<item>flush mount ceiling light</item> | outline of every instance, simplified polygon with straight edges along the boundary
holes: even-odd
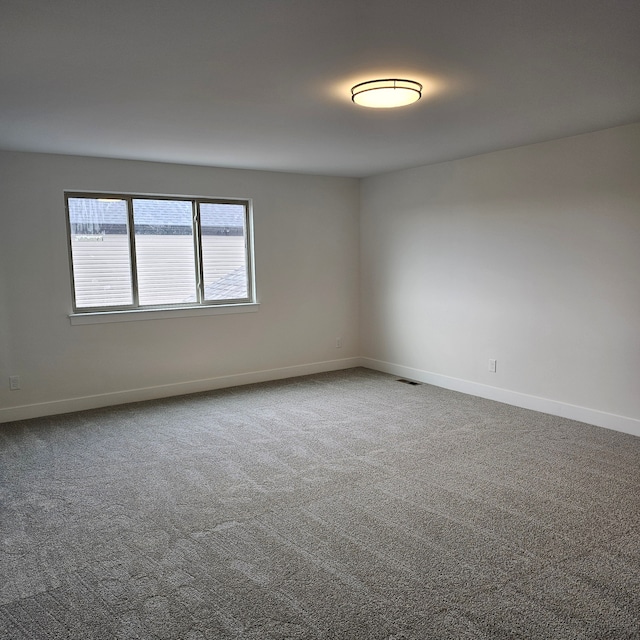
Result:
[[[364,82],[356,85],[351,89],[353,102],[364,107],[377,108],[392,108],[404,106],[418,101],[421,97],[423,88],[421,84],[412,80],[402,79],[381,79]]]

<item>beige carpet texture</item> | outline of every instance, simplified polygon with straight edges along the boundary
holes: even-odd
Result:
[[[599,640],[640,638],[640,438],[437,388],[400,382],[392,376],[360,368],[212,392],[0,425],[0,637],[4,640],[50,639],[239,640],[367,639],[375,640],[552,639]]]

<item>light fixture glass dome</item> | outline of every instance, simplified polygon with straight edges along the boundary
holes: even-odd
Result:
[[[382,79],[364,82],[356,85],[351,89],[353,102],[364,107],[377,108],[391,108],[403,106],[416,102],[420,99],[422,90],[422,84],[414,81],[403,79]]]

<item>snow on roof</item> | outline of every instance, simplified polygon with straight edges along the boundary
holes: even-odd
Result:
[[[134,198],[134,217],[136,226],[157,226],[186,227],[191,226],[191,216],[192,208],[191,201],[142,199]],[[69,214],[71,224],[126,225],[126,203],[122,200],[101,200],[94,198],[69,198]],[[244,224],[244,205],[231,203],[201,203],[201,211],[203,227],[243,228]]]
[[[206,286],[204,291],[205,299],[209,301],[242,299],[248,297],[246,266],[240,266],[226,274],[216,281]],[[191,296],[182,301],[186,303],[195,302],[195,296]]]
[[[237,299],[248,297],[246,267],[240,266],[227,274],[214,283],[205,287],[205,299],[210,300]]]

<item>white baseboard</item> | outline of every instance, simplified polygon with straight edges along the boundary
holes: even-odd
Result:
[[[360,366],[360,358],[355,357],[305,364],[191,381],[129,390],[32,404],[0,409],[0,423],[98,408],[133,402],[142,401],[213,390],[262,382],[350,368]]]
[[[460,379],[400,365],[368,358],[360,358],[361,366],[410,379],[515,406],[533,410],[574,420],[605,428],[640,436],[640,420],[539,397]]]
[[[361,366],[433,385],[500,402],[635,435],[640,437],[640,420],[517,392],[369,358],[352,357],[343,359],[319,362],[171,384],[25,405],[0,409],[0,423],[142,401],[219,389]]]

